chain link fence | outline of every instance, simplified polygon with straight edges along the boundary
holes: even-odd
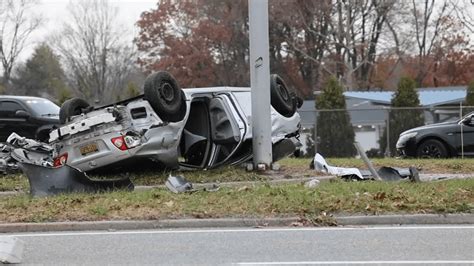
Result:
[[[457,121],[469,113],[474,111],[474,106],[464,106],[459,106],[416,107],[401,107],[377,106],[342,109],[322,110],[311,111],[299,110],[299,113],[302,119],[302,128],[301,141],[303,145],[302,154],[308,156],[314,156],[315,152],[320,152],[321,144],[326,142],[333,143],[334,149],[341,148],[336,145],[341,141],[335,138],[339,134],[335,134],[341,128],[337,121],[330,125],[322,125],[317,122],[320,117],[328,113],[341,112],[346,112],[349,118],[354,134],[355,141],[359,142],[369,157],[391,157],[398,156],[395,145],[401,132],[419,126],[452,121]]]

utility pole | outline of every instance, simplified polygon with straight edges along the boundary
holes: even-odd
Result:
[[[252,125],[253,147],[253,160],[254,166],[258,169],[270,169],[272,162],[271,122],[270,105],[270,73],[269,50],[268,0],[249,0],[250,55],[250,66],[252,109]]]

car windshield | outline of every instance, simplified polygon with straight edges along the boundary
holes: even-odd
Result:
[[[50,101],[46,99],[31,99],[24,102],[39,116],[50,116],[55,117],[59,116],[59,112],[60,108],[57,105]]]
[[[462,118],[457,120],[457,122],[463,121],[464,120],[468,117],[474,116],[474,111],[469,113],[468,114],[463,116]]]

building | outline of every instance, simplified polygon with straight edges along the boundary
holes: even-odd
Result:
[[[351,119],[355,134],[355,138],[362,146],[365,150],[380,149],[378,141],[382,135],[387,123],[388,115],[391,100],[395,92],[393,91],[345,91],[344,95],[346,99],[346,107]],[[464,102],[466,95],[466,86],[459,86],[455,87],[422,88],[417,89],[421,106],[424,110],[425,118],[425,124],[429,124],[447,121],[460,118],[460,109]],[[306,100],[299,111],[302,121],[302,125],[307,135],[313,129],[316,118],[316,110],[314,100]],[[305,136],[302,140],[306,139]]]

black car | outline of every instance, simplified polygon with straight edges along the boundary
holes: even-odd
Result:
[[[2,95],[0,98],[0,142],[5,142],[9,135],[14,132],[21,136],[28,138],[37,139],[44,141],[48,140],[50,129],[55,125],[59,124],[59,112],[60,108],[54,103],[47,99],[36,97],[20,96]]]
[[[401,133],[397,142],[396,147],[400,155],[409,157],[442,158],[460,156],[463,154],[466,156],[474,156],[474,113],[470,113],[462,119],[456,121],[433,124],[414,128]]]

